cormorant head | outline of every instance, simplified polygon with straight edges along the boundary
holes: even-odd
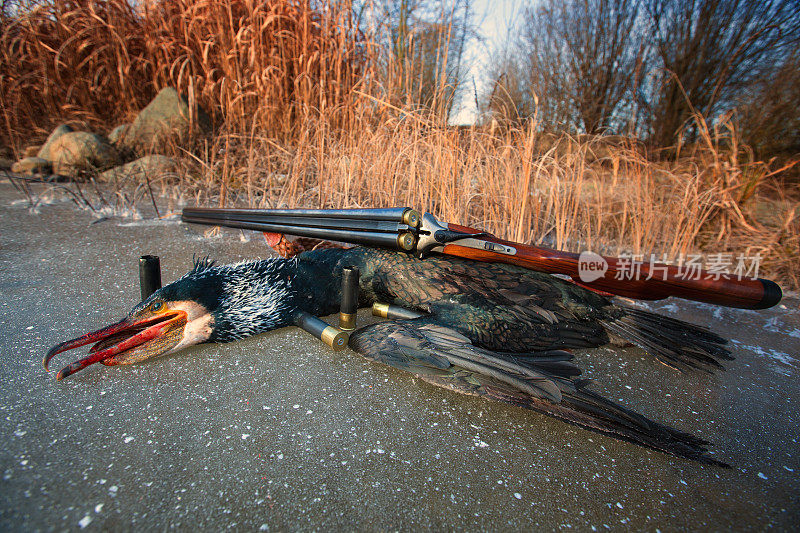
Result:
[[[295,274],[296,261],[277,258],[218,266],[207,260],[196,261],[194,269],[176,281],[158,290],[145,300],[134,307],[128,315],[120,321],[72,340],[57,345],[48,352],[43,361],[46,370],[50,361],[56,354],[82,346],[94,343],[86,357],[67,366],[57,374],[58,381],[98,361],[106,365],[130,364],[178,351],[189,346],[205,342],[228,342],[291,324],[293,317],[291,282]]]

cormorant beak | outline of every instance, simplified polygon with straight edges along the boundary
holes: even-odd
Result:
[[[48,364],[56,354],[89,344],[96,343],[89,351],[89,355],[63,368],[57,375],[58,381],[96,362],[100,362],[106,365],[127,364],[141,361],[167,352],[179,343],[187,320],[187,312],[180,310],[167,310],[156,314],[145,312],[147,316],[143,318],[131,315],[118,322],[71,340],[59,344],[50,349],[43,360],[44,368],[49,371]]]

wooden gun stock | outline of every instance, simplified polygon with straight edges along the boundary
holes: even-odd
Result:
[[[701,270],[694,271],[690,277],[683,276],[678,267],[673,265],[655,264],[651,275],[649,263],[638,263],[637,276],[630,279],[630,264],[614,258],[604,257],[609,267],[602,277],[590,282],[581,281],[579,274],[579,254],[507,241],[491,236],[482,236],[481,240],[503,244],[515,248],[517,252],[513,255],[450,244],[444,246],[442,253],[469,259],[487,262],[502,262],[543,272],[570,276],[576,283],[591,289],[640,300],[660,300],[671,296],[731,307],[750,309],[765,309],[775,305],[782,299],[782,292],[779,286],[772,281],[758,278],[726,279]],[[449,230],[466,232],[479,232],[472,228],[448,223]]]

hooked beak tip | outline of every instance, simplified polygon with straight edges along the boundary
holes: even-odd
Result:
[[[45,370],[49,372],[49,363],[52,358],[58,353],[57,348],[59,347],[55,347],[51,349],[50,349],[44,357],[42,361],[43,366]]]
[[[59,371],[56,376],[56,381],[60,382],[65,378],[75,373],[83,368],[88,365],[85,360],[81,360],[70,364]]]

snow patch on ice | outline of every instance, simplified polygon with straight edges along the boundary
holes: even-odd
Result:
[[[789,354],[774,349],[761,347],[761,346],[746,345],[736,340],[731,340],[732,343],[750,351],[757,355],[782,364],[793,369],[797,369],[797,359]],[[774,369],[788,376],[790,372],[782,367],[777,367]]]
[[[69,201],[65,194],[56,193],[52,188],[39,194],[31,194],[29,198],[19,199],[9,202],[9,206],[16,207],[28,208],[29,212],[33,214],[40,214],[40,207],[54,204]]]
[[[108,217],[115,217],[130,218],[134,220],[142,220],[142,216],[138,209],[134,207],[124,206],[104,206],[95,210],[94,214],[97,218]]]
[[[777,333],[797,338],[800,338],[800,329],[793,328],[790,332],[788,329],[781,329],[779,323],[779,318],[780,317],[776,316],[769,319],[764,325],[764,329],[773,333]]]
[[[133,222],[127,222],[116,224],[120,227],[148,227],[163,226],[176,225],[182,223],[179,215],[175,214],[164,218],[144,219],[137,219]]]

